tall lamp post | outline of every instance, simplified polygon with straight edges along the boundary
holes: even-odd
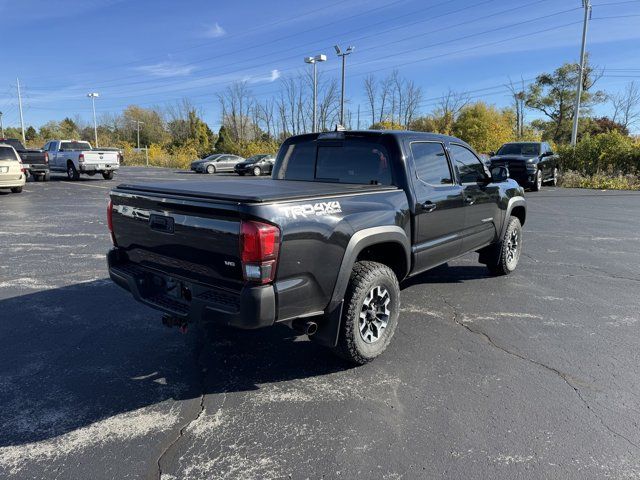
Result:
[[[338,56],[342,57],[342,84],[341,93],[340,116],[340,125],[344,126],[344,105],[345,83],[345,73],[346,57],[354,51],[355,46],[349,46],[346,51],[343,52],[337,44],[334,47]]]
[[[140,125],[145,123],[143,121],[135,120],[134,121],[137,126],[137,149],[139,152],[140,148]]]
[[[327,59],[326,55],[321,54],[313,57],[305,57],[304,62],[313,65],[313,103],[312,132],[316,132],[317,128],[317,68],[317,63],[326,61]]]
[[[4,138],[4,131],[2,118],[3,114],[4,113],[0,111],[0,137],[3,138]]]
[[[92,102],[93,115],[94,129],[95,142],[95,146],[98,147],[97,123],[96,119],[95,100],[95,99],[99,97],[98,93],[93,92],[88,94],[87,93],[87,97],[91,98]]]

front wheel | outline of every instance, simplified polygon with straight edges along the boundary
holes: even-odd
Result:
[[[12,193],[21,193],[23,191],[23,187],[21,186],[19,187],[12,187],[11,190]]]
[[[539,169],[538,171],[537,169],[534,182],[532,188],[533,191],[537,192],[541,190],[543,181],[542,177],[542,173]]]
[[[214,166],[212,165],[208,165],[206,168],[207,175],[208,174],[215,174],[216,172],[216,170]]]
[[[505,232],[499,244],[488,246],[480,252],[480,259],[481,263],[485,263],[490,272],[495,275],[507,275],[514,271],[517,267],[522,250],[523,243],[522,238],[522,228],[519,218],[511,216],[508,220],[508,224]]]
[[[393,337],[399,315],[400,303],[400,291],[397,278],[392,270],[388,266],[372,261],[356,262],[353,268],[344,301],[344,307],[338,343],[334,348],[334,352],[343,358],[356,365],[361,365],[369,362],[384,352]]]
[[[253,175],[255,176],[259,176],[263,173],[262,172],[260,168],[260,167],[254,167],[253,170]]]
[[[114,177],[114,173],[113,171],[109,171],[107,172],[103,172],[102,175],[105,180],[112,180]]]

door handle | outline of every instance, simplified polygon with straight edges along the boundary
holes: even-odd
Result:
[[[437,208],[437,204],[430,201],[427,201],[422,204],[422,206],[423,210],[427,212],[431,212],[435,210]]]

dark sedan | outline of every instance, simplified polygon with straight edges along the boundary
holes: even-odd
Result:
[[[504,166],[508,169],[510,177],[517,181],[522,187],[531,189],[538,192],[545,182],[555,186],[558,179],[558,157],[547,142],[516,142],[504,144],[495,154],[491,154],[490,167]]]
[[[271,154],[259,154],[251,157],[240,163],[235,166],[235,172],[241,176],[247,174],[251,174],[255,176],[259,176],[265,174],[271,174],[275,160],[275,156]]]

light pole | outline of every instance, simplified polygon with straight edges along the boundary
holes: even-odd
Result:
[[[3,138],[4,138],[4,134],[3,123],[2,118],[3,112],[0,111],[0,137]]]
[[[344,53],[337,44],[334,47],[338,56],[342,57],[342,84],[341,93],[340,116],[340,125],[344,126],[344,105],[345,83],[345,72],[346,56],[352,53],[355,47],[350,45]]]
[[[95,147],[99,147],[98,146],[97,123],[96,118],[95,102],[95,98],[96,98],[100,97],[98,93],[93,92],[88,94],[87,93],[87,97],[91,98],[92,102],[93,115],[94,127]]]
[[[316,114],[317,106],[317,63],[326,61],[327,59],[326,55],[321,54],[313,57],[305,57],[304,62],[313,65],[313,109],[312,128],[312,132],[316,132],[317,128],[317,112]]]
[[[584,16],[581,51],[580,57],[579,74],[574,111],[574,115],[571,139],[571,144],[574,148],[577,142],[577,138],[579,115],[584,76],[586,42],[588,26],[592,6],[590,0],[583,0]]]

